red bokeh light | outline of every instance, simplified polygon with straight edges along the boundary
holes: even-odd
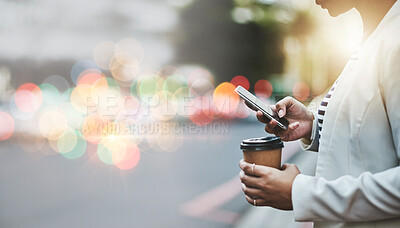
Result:
[[[273,90],[273,86],[272,85],[268,80],[262,79],[258,81],[257,81],[254,87],[255,92],[256,96],[263,98],[269,98],[272,94]]]
[[[98,80],[102,78],[103,76],[99,71],[87,70],[80,74],[77,80],[77,85],[90,85],[90,86],[95,84]]]
[[[14,118],[13,120],[12,116],[5,112],[1,112],[0,110],[0,141],[2,141],[6,140],[11,137],[15,129]]]
[[[250,88],[250,85],[249,80],[244,76],[238,75],[234,77],[231,81],[231,82],[235,87],[239,86],[239,85],[243,87],[247,90],[251,89]]]
[[[208,124],[213,120],[214,116],[214,107],[211,103],[211,99],[209,97],[205,96],[200,96],[195,98],[192,102],[193,102],[193,106],[188,108],[190,108],[190,116],[189,116],[193,123],[194,123],[199,126],[203,126]]]
[[[305,101],[309,96],[310,90],[309,91],[309,86],[305,83],[301,81],[298,81],[293,87],[293,95],[297,100],[301,101]]]
[[[15,97],[15,103],[18,108],[23,112],[24,112],[28,113],[37,111],[37,109],[41,106],[43,99],[43,95],[41,89],[36,84],[32,83],[26,83],[22,85],[16,90]]]
[[[128,170],[133,168],[139,163],[140,157],[140,152],[139,148],[136,145],[132,144],[127,147],[125,153],[113,153],[112,158],[113,161],[115,166],[122,170]],[[123,157],[118,157],[118,156],[122,156]]]

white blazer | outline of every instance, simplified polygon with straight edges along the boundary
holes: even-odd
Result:
[[[338,79],[338,83],[327,107],[322,128],[321,138],[318,139],[317,124],[314,123],[313,137],[310,145],[303,145],[307,149],[318,151],[318,159],[315,177],[301,174],[296,177],[292,189],[292,198],[295,217],[296,221],[315,221],[314,227],[380,227],[385,228],[400,227],[400,73],[400,3],[396,2],[373,33],[364,44],[358,53],[351,58]]]

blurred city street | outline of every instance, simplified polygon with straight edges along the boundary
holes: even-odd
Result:
[[[261,124],[251,120],[230,124],[227,133],[220,135],[207,134],[189,135],[180,149],[174,152],[161,152],[143,148],[140,163],[132,170],[120,170],[113,166],[94,161],[87,154],[79,159],[71,161],[59,155],[41,156],[25,152],[13,141],[1,142],[0,147],[0,206],[0,226],[11,228],[38,227],[42,228],[51,227],[230,227],[237,222],[250,206],[245,200],[240,188],[238,162],[242,157],[239,145],[242,139],[266,135]],[[293,146],[286,146],[285,150]]]
[[[247,203],[241,189],[238,161],[243,158],[240,144],[243,139],[266,136],[263,126],[234,91],[237,86],[241,85],[270,106],[286,96],[292,96],[312,110],[316,108],[322,93],[333,83],[357,41],[357,23],[349,23],[344,20],[338,23],[329,20],[312,1],[306,0],[114,0],[61,1],[43,0],[28,0],[16,1],[0,0],[0,228],[119,227],[151,228],[166,227],[232,227],[241,228],[270,227],[301,228],[310,227],[310,223],[294,223],[292,212],[284,212],[269,208],[256,208]],[[298,142],[289,142],[283,148],[283,161],[297,164],[303,173],[313,175],[317,154],[301,151]],[[339,48],[339,43],[347,43],[345,49]]]

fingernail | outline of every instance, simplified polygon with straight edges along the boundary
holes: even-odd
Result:
[[[279,118],[282,118],[284,114],[283,110],[281,110],[283,109],[279,110],[278,114]]]
[[[294,127],[296,128],[299,127],[300,123],[299,125],[299,122],[296,122]]]

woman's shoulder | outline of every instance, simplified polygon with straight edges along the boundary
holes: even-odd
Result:
[[[382,31],[381,38],[379,44],[379,55],[378,57],[383,69],[382,71],[383,75],[382,79],[393,81],[393,80],[399,78],[400,68],[400,63],[399,65],[400,59],[400,14],[399,14],[387,23],[384,30]]]
[[[400,14],[394,17],[393,17],[391,21],[387,23],[382,35],[382,46],[383,50],[381,50],[385,53],[390,53],[394,51],[399,53],[400,49]]]

